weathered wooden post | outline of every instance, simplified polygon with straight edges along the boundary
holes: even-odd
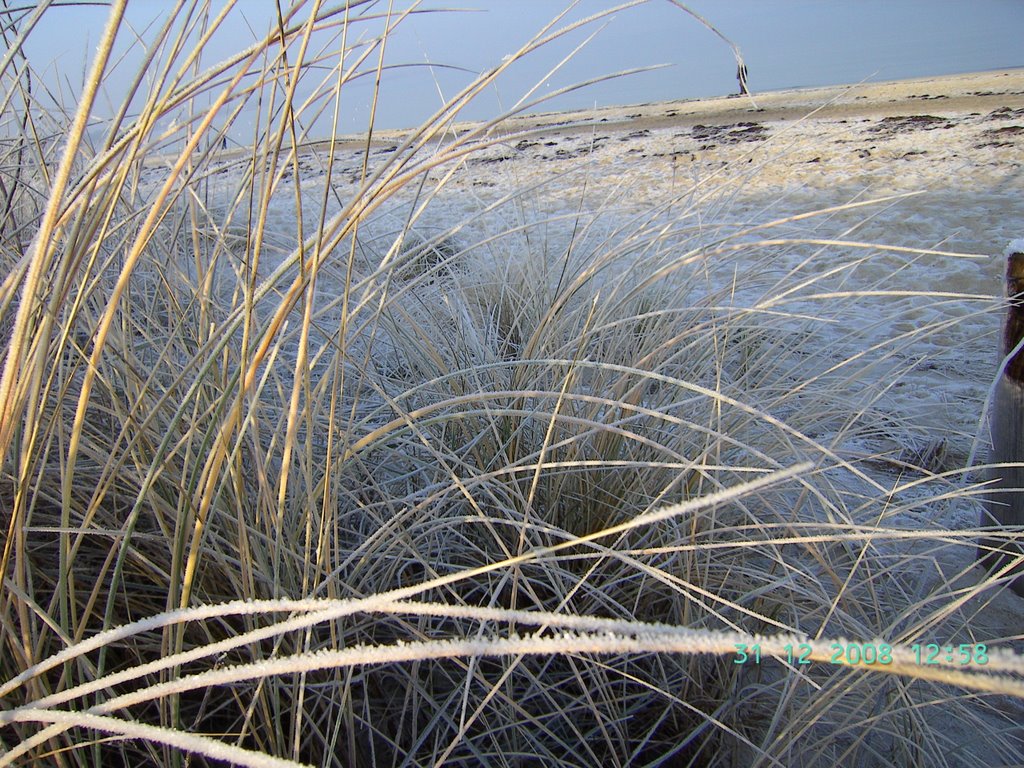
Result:
[[[1002,345],[1004,366],[997,383],[991,417],[992,449],[989,464],[1017,463],[1017,466],[997,467],[990,470],[990,483],[981,520],[981,526],[1024,526],[1024,348],[1007,359],[1024,339],[1024,240],[1015,240],[1006,249],[1006,288],[1009,304],[1005,321]],[[981,539],[977,557],[989,572],[994,572],[1016,563],[1009,573],[1020,574],[1011,583],[1012,590],[1024,596],[1024,532],[1014,539]]]

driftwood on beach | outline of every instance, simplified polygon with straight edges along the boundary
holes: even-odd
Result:
[[[1024,241],[1015,241],[1007,250],[1006,290],[1009,302],[1004,328],[1002,353],[1005,361],[996,388],[991,419],[992,449],[990,456],[990,484],[981,521],[981,526],[1024,526],[1024,414],[1024,349],[1021,343],[1024,338]],[[1008,568],[1008,573],[1019,574],[1011,584],[1015,592],[1024,595],[1024,551],[1018,539],[986,538],[981,541],[978,553],[979,559],[988,571],[995,572]]]

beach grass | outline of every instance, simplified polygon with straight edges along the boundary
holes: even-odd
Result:
[[[311,152],[305,126],[335,111],[356,79],[387,77],[386,37],[416,17],[380,3],[354,2],[341,9],[300,2],[258,43],[219,65],[200,58],[219,17],[202,2],[171,14],[146,61],[115,119],[87,130],[123,5],[115,1],[84,95],[65,115],[53,112],[19,50],[32,24],[23,16],[2,65],[0,285],[0,515],[4,588],[0,611],[0,764],[443,765],[985,765],[1019,762],[1023,663],[1008,637],[985,635],[979,618],[1011,577],[972,570],[979,530],[941,522],[954,506],[979,520],[982,479],[967,453],[930,442],[893,394],[920,361],[917,344],[949,335],[949,324],[918,322],[922,307],[998,314],[1000,300],[900,283],[899,272],[917,258],[954,259],[955,254],[890,248],[829,227],[834,210],[733,222],[724,182],[714,175],[640,210],[625,193],[575,196],[558,212],[540,210],[532,181],[470,205],[449,190],[462,167],[503,141],[502,115],[471,129],[452,130],[461,109],[516,61],[610,15],[551,25],[383,152],[368,133],[355,178],[336,182],[334,142]],[[224,151],[222,137],[243,109],[258,110],[250,143]],[[873,283],[862,268],[892,262],[892,281]],[[893,329],[881,344],[864,327]],[[930,642],[955,649],[929,657]]]

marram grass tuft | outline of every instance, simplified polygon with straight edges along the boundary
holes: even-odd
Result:
[[[375,2],[295,3],[255,44],[223,62],[208,62],[203,49],[234,4],[179,3],[151,40],[128,92],[103,95],[119,107],[100,127],[91,121],[110,70],[113,35],[129,33],[116,0],[82,96],[66,114],[52,107],[21,50],[37,13],[61,13],[47,4],[14,20],[1,66],[0,274],[0,518],[4,588],[0,611],[0,766],[17,765],[658,765],[987,765],[1019,762],[1023,663],[1004,638],[985,636],[977,617],[1008,576],[969,577],[978,531],[934,525],[934,510],[960,504],[976,518],[981,493],[961,441],[927,460],[894,388],[909,372],[907,349],[940,327],[895,330],[920,307],[947,303],[995,314],[996,298],[881,287],[859,277],[868,260],[915,256],[821,232],[833,213],[737,224],[705,180],[649,206],[581,184],[561,211],[536,204],[551,179],[514,185],[489,201],[455,190],[452,180],[483,152],[520,140],[502,128],[507,115],[454,131],[460,111],[515,63],[612,14],[553,23],[384,150],[368,129],[355,166],[342,168],[340,141],[313,142],[307,126],[336,122],[354,82],[389,78],[388,36],[416,22],[416,9]],[[919,646],[938,638],[987,663],[921,662]],[[846,319],[869,313],[894,329],[886,344],[873,343]],[[968,724],[969,743],[950,743],[949,724]],[[252,135],[238,144],[243,115],[251,119]]]

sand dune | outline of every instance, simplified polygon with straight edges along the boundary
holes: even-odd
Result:
[[[567,746],[634,720],[667,722],[685,709],[776,763],[831,766],[860,750],[865,766],[933,754],[949,765],[993,765],[1018,757],[1022,700],[962,691],[1020,691],[1019,679],[962,669],[897,668],[892,688],[833,661],[809,675],[787,659],[761,671],[714,660],[723,695],[709,694],[696,663],[652,684],[631,669],[627,677],[581,676],[572,658],[562,685],[517,664],[449,677],[423,664],[443,652],[442,613],[416,615],[415,598],[453,600],[469,619],[454,638],[480,640],[496,609],[540,606],[595,616],[797,633],[857,642],[968,643],[1024,651],[1024,601],[974,565],[980,506],[969,469],[987,455],[986,401],[998,369],[1005,243],[1024,234],[1024,69],[940,78],[516,117],[495,127],[446,125],[447,165],[433,165],[430,140],[411,152],[401,131],[304,145],[298,158],[268,140],[248,150],[197,152],[196,172],[167,201],[167,215],[131,253],[144,254],[118,307],[86,271],[68,321],[43,339],[59,336],[53,392],[27,385],[50,409],[23,408],[42,490],[26,491],[38,556],[63,565],[70,510],[83,510],[80,594],[92,587],[92,568],[134,535],[124,586],[156,597],[142,609],[124,602],[128,617],[190,601],[277,595],[372,596],[368,619],[337,613],[316,647],[370,652],[357,676],[410,709],[378,724],[349,682],[315,689],[326,722],[366,719],[367,740],[439,763],[474,729],[472,760],[506,745],[531,750],[559,718],[568,721]],[[258,685],[272,692],[266,708],[231,690],[247,730],[275,724],[299,688],[260,669]],[[121,215],[89,187],[72,199],[93,218],[74,233],[135,232],[147,201]],[[631,681],[591,725],[577,729],[578,703]],[[168,156],[145,158],[141,192],[168,186]],[[78,370],[96,376],[96,395],[74,407]],[[73,288],[84,249],[65,256],[58,276]],[[232,674],[234,657],[210,645],[210,670]],[[427,638],[421,658],[375,654]],[[233,629],[226,612],[212,632],[196,623],[200,645]],[[313,735],[314,749],[334,750],[342,725]],[[382,605],[408,612],[416,621],[374,619]],[[91,668],[65,659],[67,669],[93,686]],[[70,638],[95,624],[91,606],[81,627],[59,625]],[[106,268],[116,271],[125,246],[116,238]],[[649,759],[630,740],[622,762]],[[299,670],[319,672],[322,656],[310,656]],[[812,761],[787,760],[791,744]],[[491,644],[505,658],[523,649]],[[276,739],[289,749],[292,723]],[[198,718],[194,731],[223,727]],[[203,694],[201,712],[221,708]],[[747,478],[766,480],[744,496]]]
[[[474,154],[446,180],[442,196],[447,211],[466,211],[499,201],[509,190],[533,187],[529,203],[545,216],[566,215],[613,199],[623,218],[675,198],[705,212],[714,226],[774,220],[847,203],[896,196],[900,198],[829,215],[830,232],[846,232],[851,239],[942,253],[867,260],[857,274],[858,285],[898,290],[947,291],[975,298],[940,302],[905,317],[906,329],[873,324],[871,299],[861,301],[862,316],[849,318],[860,345],[883,345],[900,332],[931,325],[942,331],[918,336],[914,347],[897,353],[904,361],[917,360],[892,393],[893,407],[916,421],[920,451],[941,450],[937,471],[985,459],[987,434],[984,405],[997,368],[1004,245],[1024,232],[1024,69],[825,88],[798,89],[740,97],[662,103],[517,117],[501,126],[502,135],[481,137],[496,143]],[[1021,598],[1001,593],[976,619],[996,636],[1020,636]],[[950,506],[936,523],[955,528],[977,526],[977,507]],[[362,156],[360,148],[349,144],[336,157],[354,190]],[[389,154],[400,145],[401,133],[380,138],[374,157]],[[851,352],[839,335],[820,343],[835,345],[837,360]],[[864,446],[865,455],[894,448],[883,441]],[[791,268],[806,252],[794,251],[780,268]],[[950,569],[968,568],[966,559],[948,565]],[[470,133],[479,126],[463,124],[455,130]]]

